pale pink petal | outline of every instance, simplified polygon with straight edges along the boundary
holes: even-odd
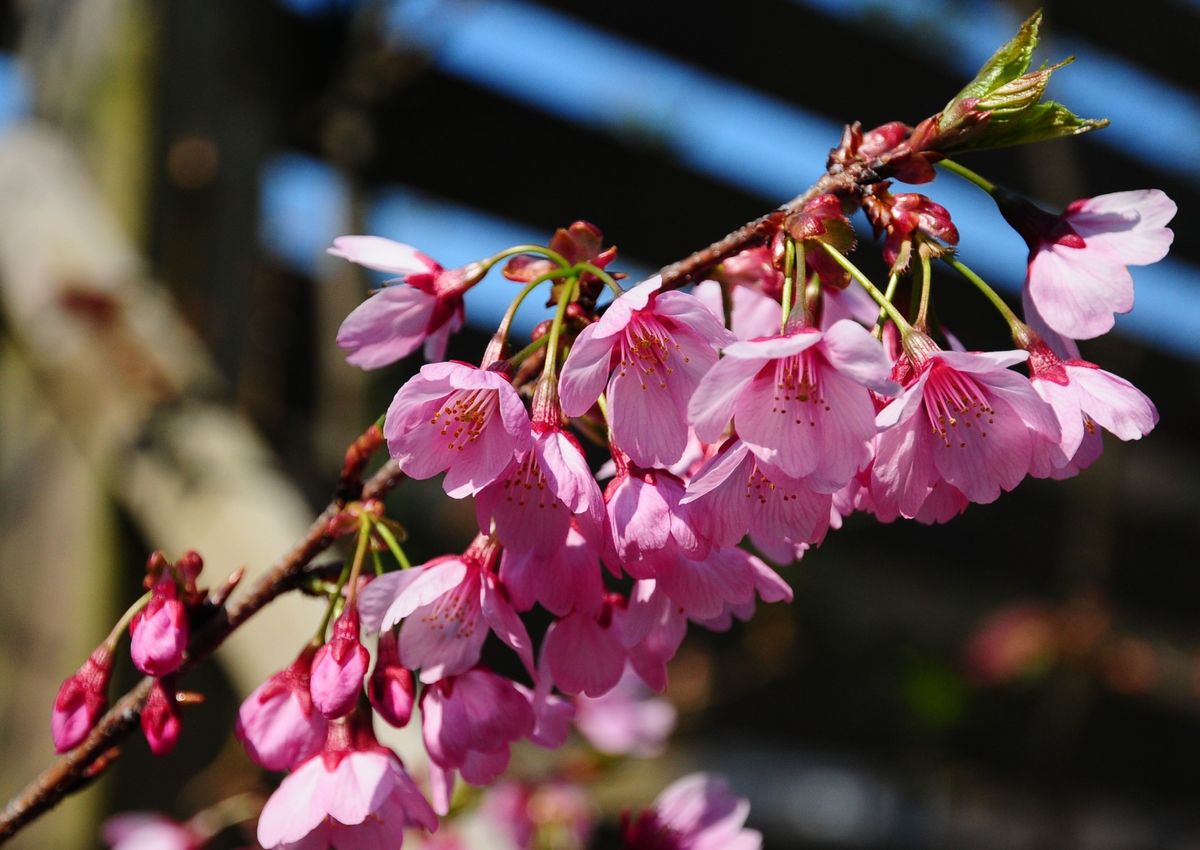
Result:
[[[1153,403],[1139,390],[1125,379],[1089,364],[1067,363],[1066,369],[1071,381],[1079,386],[1082,411],[1107,430],[1122,440],[1136,440],[1152,431],[1158,421],[1158,413]]]
[[[283,843],[298,841],[318,826],[325,817],[328,792],[327,774],[321,756],[316,756],[306,762],[295,771],[287,776],[265,804],[259,818],[257,830],[258,841],[263,847],[270,848]]]
[[[1174,233],[1165,227],[1177,212],[1176,204],[1164,193],[1156,189],[1127,191],[1094,197],[1073,206],[1064,217],[1072,229],[1084,239],[1088,247],[1101,246],[1126,265],[1145,265],[1159,261],[1166,255],[1172,243]]]
[[[1114,327],[1114,313],[1128,313],[1134,304],[1134,290],[1132,277],[1124,264],[1101,247],[1076,248],[1060,245],[1043,246],[1029,262],[1027,285],[1031,299],[1048,325],[1057,332],[1073,339],[1088,339],[1104,334]]]
[[[625,662],[625,654],[618,631],[610,618],[607,624],[600,624],[595,616],[584,613],[575,613],[554,622],[547,631],[543,649],[553,681],[562,692],[569,694],[583,693],[594,698],[606,693],[619,681]]]
[[[409,616],[419,608],[427,605],[462,584],[467,576],[468,568],[464,562],[456,557],[433,560],[422,567],[415,567],[393,575],[412,576],[406,581],[403,577],[394,581],[395,596],[382,621],[381,629],[391,628]],[[367,585],[362,593],[367,594],[375,583],[389,576],[384,576]]]
[[[732,549],[717,549],[701,562],[679,558],[667,569],[660,569],[657,578],[657,586],[690,617],[703,618],[713,617],[721,613],[725,606],[739,604],[748,600],[753,593],[754,577],[745,561],[731,553]]]
[[[394,363],[415,351],[424,341],[436,300],[434,296],[402,283],[384,289],[363,302],[350,313],[339,328],[336,340],[338,346],[348,352],[347,362],[365,369],[374,369]]]
[[[628,326],[635,312],[643,310],[649,305],[651,297],[660,289],[662,284],[660,276],[656,275],[651,278],[626,291],[612,302],[598,322],[596,335],[601,338],[615,335],[621,332]]]
[[[985,504],[995,500],[1001,492],[1010,490],[1020,482],[1030,468],[1032,448],[1031,434],[1013,408],[1004,399],[992,398],[991,403],[994,412],[981,418],[973,428],[962,427],[951,429],[945,441],[934,439],[932,452],[937,471],[949,483],[959,490],[972,502]]]
[[[325,801],[326,812],[335,820],[347,826],[361,823],[378,809],[394,788],[396,780],[389,764],[389,756],[379,752],[367,751],[354,751],[342,758],[334,772],[326,778],[327,794]]]
[[[750,380],[768,362],[764,358],[743,358],[727,356],[718,361],[701,380],[688,404],[688,416],[699,438],[705,442],[714,443],[720,440],[733,415],[735,402]]]
[[[534,676],[534,667],[531,640],[523,622],[508,600],[506,592],[491,573],[484,575],[482,583],[482,614],[491,628],[502,641],[517,653],[530,675]]]
[[[562,368],[559,381],[559,398],[564,414],[571,417],[581,416],[589,410],[603,391],[610,372],[613,352],[618,340],[612,336],[597,337],[597,323],[587,327],[578,335]]]
[[[656,375],[645,375],[635,363],[626,368],[618,367],[608,385],[608,402],[614,439],[629,455],[637,465],[645,467],[667,466],[679,459],[687,445],[688,427],[684,410],[678,404],[668,384]]]
[[[667,317],[686,326],[696,333],[711,346],[718,347],[731,343],[735,338],[701,301],[692,295],[676,291],[661,292],[655,297],[653,310],[657,315]]]
[[[901,388],[894,381],[890,380],[891,364],[881,343],[877,340],[862,326],[850,320],[843,320],[835,323],[826,331],[820,345],[821,350],[828,362],[841,374],[859,384],[884,395],[897,395]]]
[[[409,245],[381,237],[352,235],[336,238],[332,247],[326,250],[328,254],[348,260],[371,269],[401,276],[440,271],[441,266],[427,256]]]

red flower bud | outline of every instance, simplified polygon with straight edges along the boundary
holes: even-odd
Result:
[[[160,677],[174,672],[180,667],[189,639],[189,629],[186,609],[181,601],[177,598],[178,590],[172,578],[165,574],[154,587],[152,597],[144,609],[135,615],[130,623],[131,641],[131,656],[136,667],[146,674]]]
[[[334,622],[332,639],[317,651],[311,667],[310,687],[313,703],[324,716],[331,719],[344,716],[352,710],[362,686],[369,662],[369,653],[359,640],[359,616],[356,608],[350,607]]]
[[[413,710],[415,688],[412,673],[400,663],[397,632],[387,631],[380,635],[376,665],[368,684],[368,696],[371,704],[384,720],[394,727],[403,728],[409,721]]]
[[[79,669],[62,683],[54,702],[52,717],[52,734],[56,751],[62,753],[74,747],[86,738],[107,705],[107,688],[112,666],[112,655],[106,646],[99,646],[89,657]]]
[[[155,681],[141,713],[141,727],[152,752],[156,756],[166,755],[176,746],[181,729],[181,717],[176,703],[174,684],[169,680],[160,679]]]

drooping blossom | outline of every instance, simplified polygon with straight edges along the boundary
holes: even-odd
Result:
[[[692,476],[681,504],[693,506],[691,515],[702,533],[719,546],[734,546],[749,532],[756,545],[768,547],[770,556],[789,561],[793,559],[791,544],[820,542],[830,525],[832,494],[817,492],[802,479],[793,479],[762,463],[743,440],[730,440]]]
[[[334,622],[330,639],[318,649],[312,659],[309,686],[313,703],[320,713],[330,719],[344,716],[353,709],[362,689],[370,659],[369,653],[360,640],[360,620],[357,608],[350,606]]]
[[[584,737],[600,752],[612,755],[630,755],[642,758],[650,758],[660,754],[675,725],[677,712],[670,702],[657,696],[642,682],[632,667],[627,666],[617,684],[603,696],[594,699],[580,694],[575,700],[575,724]]]
[[[172,677],[166,677],[154,681],[140,714],[140,725],[152,753],[157,756],[164,756],[173,750],[178,741],[182,724]]]
[[[599,321],[587,327],[578,336],[563,367],[559,388],[563,412],[568,416],[583,416],[606,388],[612,429],[616,440],[639,466],[668,466],[683,454],[688,438],[687,404],[702,376],[717,360],[716,348],[734,338],[696,297],[678,292],[659,292],[663,282],[657,275],[616,298]]]
[[[359,609],[369,631],[387,630],[402,622],[399,641],[401,663],[410,669],[421,669],[420,681],[429,684],[447,676],[463,673],[476,665],[489,629],[516,652],[529,670],[533,670],[531,642],[526,629],[494,571],[498,550],[495,540],[480,535],[462,556],[445,556],[411,569],[386,574],[370,582],[359,595]]]
[[[808,478],[813,486],[831,492],[840,488],[870,459],[869,442],[875,433],[874,408],[868,388],[887,395],[898,389],[889,379],[890,367],[883,348],[861,325],[843,319],[825,331],[800,326],[781,336],[739,341],[724,348],[724,357],[703,377],[689,405],[689,415],[702,442],[720,443],[731,418],[735,431],[757,457],[792,479]]]
[[[544,556],[532,551],[519,553],[505,548],[500,561],[500,578],[515,609],[524,612],[539,604],[554,615],[564,616],[574,611],[597,611],[603,600],[603,584],[600,568],[600,548],[603,529],[573,522],[562,545]]]
[[[112,651],[104,644],[92,652],[82,666],[62,683],[54,701],[51,724],[52,736],[56,752],[63,753],[79,744],[88,736],[108,702],[107,691],[113,663]]]
[[[137,668],[148,675],[163,676],[174,672],[181,666],[190,635],[187,612],[183,602],[178,597],[178,587],[170,569],[164,569],[154,584],[151,597],[143,609],[135,614],[130,624],[132,660]]]
[[[101,837],[112,850],[199,850],[206,838],[187,824],[181,824],[161,814],[148,812],[124,812],[107,819],[101,826]]]
[[[688,775],[676,781],[661,793],[651,808],[635,818],[627,816],[622,819],[623,850],[759,850],[762,845],[762,834],[744,827],[749,811],[748,801],[733,794],[723,778],[703,773]]]
[[[320,750],[326,738],[327,724],[325,716],[314,707],[309,685],[312,661],[316,648],[307,644],[290,666],[274,674],[252,692],[240,706],[235,727],[235,735],[242,743],[251,759],[268,770],[286,770],[294,767]]]
[[[389,725],[402,729],[410,721],[415,699],[415,683],[411,672],[400,660],[398,636],[394,630],[385,630],[379,637],[376,664],[368,683],[367,695],[372,706]]]
[[[434,807],[441,814],[447,810],[456,772],[468,783],[479,786],[490,784],[505,770],[509,760],[509,744],[533,734],[536,718],[527,694],[508,679],[478,666],[461,674],[441,679],[424,689],[420,699],[423,741],[431,762]]]
[[[638,580],[629,594],[627,609],[622,616],[621,633],[630,664],[639,677],[654,691],[661,693],[667,685],[667,664],[674,657],[686,634],[687,618],[665,593],[659,590],[655,579]]]
[[[732,317],[727,326],[738,339],[748,339],[768,335],[777,332],[780,324],[781,304],[758,289],[730,284],[725,284],[730,287],[729,302]],[[694,288],[693,293],[722,323],[726,324],[724,298],[721,285],[715,281],[703,281]]]
[[[486,270],[478,263],[448,270],[410,245],[375,236],[344,236],[336,239],[328,253],[374,270],[394,275],[398,278],[367,299],[347,316],[337,334],[337,345],[348,352],[347,361],[365,369],[380,368],[406,357],[424,343],[426,359],[443,360],[449,336],[461,328],[464,321],[463,294],[481,279]]]
[[[659,570],[668,567],[682,557],[703,558],[709,551],[709,542],[697,534],[697,524],[691,516],[693,509],[680,503],[685,494],[683,482],[675,475],[663,469],[647,469],[632,465],[618,449],[614,454],[618,472],[605,490],[609,537],[617,558],[625,571],[636,578],[653,578]]]
[[[376,741],[368,723],[353,715],[331,722],[324,748],[287,776],[266,803],[258,820],[257,837],[262,847],[314,850],[332,847],[342,850],[402,846],[404,828],[417,827],[433,832],[437,827],[436,815],[394,753]]]
[[[598,611],[584,610],[574,611],[554,621],[547,630],[542,646],[543,665],[552,681],[563,693],[572,695],[581,693],[593,697],[603,696],[617,684],[625,667],[626,655],[622,642],[619,625],[614,610],[621,598],[605,597]]]
[[[1029,347],[1029,364],[1033,388],[1052,408],[1060,426],[1061,435],[1058,441],[1044,441],[1041,445],[1042,451],[1035,451],[1034,475],[1060,477],[1086,468],[1100,453],[1098,425],[1123,440],[1136,440],[1149,433],[1157,424],[1158,414],[1154,404],[1128,381],[1102,369],[1095,364],[1078,358],[1062,360],[1043,342],[1037,341]]]
[[[537,850],[550,847],[573,848],[586,848],[599,815],[584,788],[564,779],[552,779],[546,781],[531,783],[508,780],[497,783],[485,792],[479,809],[480,817],[491,830],[497,830],[505,836],[514,850]]]
[[[429,363],[399,389],[387,411],[383,429],[391,456],[408,476],[421,480],[445,471],[444,491],[454,499],[476,494],[499,477],[517,454],[528,451],[531,441],[530,421],[525,407],[508,378],[501,373],[455,362]]]
[[[694,619],[697,623],[712,631],[727,631],[732,625],[734,618],[748,623],[755,611],[755,597],[766,603],[791,602],[794,596],[790,585],[761,559],[740,548],[730,547],[723,551],[728,558],[744,562],[753,583],[753,592],[746,600],[736,603],[727,603],[721,612],[711,617]],[[781,563],[797,560],[807,548],[807,544],[794,544],[786,556],[777,558]]]
[[[1059,440],[1060,430],[1052,409],[1039,397],[1027,378],[1007,368],[1028,358],[1025,351],[974,353],[940,351],[927,337],[913,333],[905,344],[913,352],[915,371],[902,395],[888,404],[876,417],[880,429],[872,471],[871,496],[885,513],[892,508],[905,517],[916,517],[938,482],[946,482],[972,502],[987,503],[1016,486],[1031,469],[1038,440]]]
[[[1030,252],[1024,291],[1051,328],[1072,339],[1088,339],[1104,334],[1114,326],[1115,314],[1130,312],[1134,302],[1133,280],[1127,266],[1152,264],[1164,258],[1174,237],[1167,225],[1175,215],[1176,204],[1160,190],[1153,189],[1120,192],[1075,201],[1059,216],[1054,216],[1017,197],[1006,194],[998,199],[1001,212],[1029,245]]]
[[[577,441],[560,426],[561,416],[552,382],[542,382],[535,395],[532,437],[528,448],[514,459],[504,474],[477,495],[476,510],[481,533],[491,533],[493,521],[496,535],[507,551],[535,553],[540,556],[548,556],[562,548],[575,515],[588,513],[592,525],[602,522],[603,502],[599,488]]]

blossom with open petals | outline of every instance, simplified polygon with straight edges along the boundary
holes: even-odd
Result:
[[[268,770],[291,769],[320,750],[326,738],[327,724],[325,716],[314,707],[309,687],[311,666],[315,648],[308,644],[291,666],[275,674],[254,690],[240,706],[235,727],[235,735],[242,743],[251,759]]]
[[[723,778],[703,773],[683,777],[664,790],[655,801],[654,806],[636,818],[626,817],[622,825],[623,850],[759,850],[762,845],[762,834],[744,827],[749,811],[748,801],[733,794]]]

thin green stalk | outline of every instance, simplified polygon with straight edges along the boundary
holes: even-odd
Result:
[[[973,271],[952,255],[946,255],[943,260],[965,277],[987,298],[1008,323],[1014,335],[1022,325],[1022,322],[997,293]]]
[[[918,251],[920,256],[922,276],[920,294],[920,301],[914,325],[917,329],[923,332],[927,331],[927,317],[930,297],[931,283],[931,269],[928,255],[923,251]]]
[[[558,277],[576,273],[576,267],[568,266],[563,268],[555,269],[538,276],[531,280],[520,290],[507,309],[498,327],[497,334],[502,341],[506,341],[509,330],[517,312],[522,303],[529,294],[541,284],[548,280],[552,280]]]
[[[544,335],[530,343],[522,349],[510,357],[507,362],[512,365],[518,365],[547,344],[550,336]]]
[[[972,183],[992,196],[998,188],[993,183],[977,173],[948,158],[937,162],[936,165]]]
[[[893,271],[889,277],[884,296],[888,303],[892,303],[898,284],[899,276],[897,272]],[[873,332],[876,339],[880,339],[882,335],[883,323],[887,316],[887,311],[881,308]]]
[[[144,608],[152,596],[152,591],[147,591],[126,610],[110,632],[105,642],[111,649],[119,642],[121,636],[136,614]]]
[[[849,273],[854,280],[859,283],[876,302],[896,325],[902,336],[912,332],[912,327],[909,323],[895,308],[885,296],[851,261],[835,248],[826,243],[820,243],[830,256]]]
[[[573,297],[578,285],[578,281],[575,279],[565,282],[560,293],[556,311],[547,335],[549,342],[542,375],[543,379],[552,379],[555,374],[560,335],[567,307]]]
[[[781,305],[781,311],[780,330],[782,334],[785,330],[792,310],[795,297],[796,281],[796,242],[789,237],[785,243],[784,276]]]
[[[523,244],[508,248],[480,262],[488,270],[502,260],[522,254],[534,254],[543,256],[562,267],[568,267],[572,264],[562,255],[548,247],[531,244]]]
[[[390,529],[383,523],[376,523],[375,528],[397,561],[403,570],[411,568],[409,560]]]
[[[624,291],[613,277],[603,269],[589,262],[583,262],[576,264],[578,269],[592,274],[604,282],[613,293],[614,297],[618,297],[624,293]]]

